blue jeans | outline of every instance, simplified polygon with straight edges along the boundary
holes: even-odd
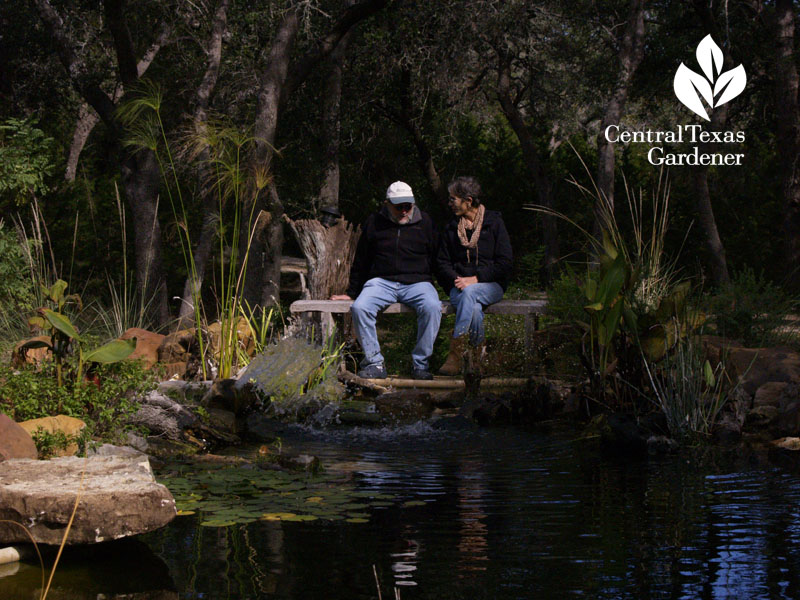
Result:
[[[484,340],[484,332],[483,321],[484,317],[483,308],[501,300],[504,292],[500,284],[493,282],[484,283],[479,282],[468,286],[461,290],[453,286],[450,295],[450,301],[456,311],[456,318],[453,335],[455,339],[469,332],[471,345],[477,345]]]
[[[427,370],[428,364],[439,329],[441,318],[441,303],[433,285],[428,282],[405,284],[390,281],[380,278],[374,278],[367,281],[351,308],[355,330],[364,352],[364,358],[361,363],[362,368],[383,363],[384,359],[380,351],[376,330],[376,318],[378,313],[392,303],[399,302],[413,308],[417,314],[417,341],[412,353],[413,368]]]

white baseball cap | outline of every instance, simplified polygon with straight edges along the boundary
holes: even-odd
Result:
[[[389,186],[386,193],[386,198],[393,204],[415,203],[415,201],[412,189],[409,185],[401,181],[396,181]]]

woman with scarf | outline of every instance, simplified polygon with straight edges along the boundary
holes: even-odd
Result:
[[[483,309],[501,299],[506,288],[512,265],[513,257],[510,239],[500,213],[486,209],[482,202],[480,185],[475,177],[458,177],[448,185],[449,205],[455,216],[445,227],[438,256],[439,282],[450,295],[450,300],[456,311],[456,319],[449,354],[439,373],[443,375],[457,375],[461,370],[462,358],[470,346],[476,350],[479,359],[485,350],[483,319]]]

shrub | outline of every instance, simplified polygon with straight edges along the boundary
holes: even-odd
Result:
[[[756,274],[752,268],[746,268],[734,275],[730,285],[726,286],[717,293],[706,297],[707,310],[711,315],[710,320],[719,335],[737,339],[747,346],[755,347],[767,345],[798,344],[797,334],[785,327],[787,315],[797,310],[800,299],[790,296],[779,286],[765,279],[763,273]]]
[[[16,371],[7,366],[0,366],[0,411],[7,414],[16,421],[21,421],[55,415],[61,413],[84,420],[92,436],[103,441],[120,441],[129,428],[126,423],[128,418],[137,408],[135,398],[155,388],[156,384],[155,374],[144,370],[139,361],[126,361],[105,365],[97,365],[88,376],[89,380],[82,385],[70,383],[59,386],[54,375],[55,366],[50,360],[41,365],[41,369],[26,368]]]

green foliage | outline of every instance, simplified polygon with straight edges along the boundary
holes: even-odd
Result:
[[[71,368],[73,385],[79,387],[83,385],[84,366],[93,363],[101,363],[106,364],[118,362],[128,357],[136,349],[136,340],[114,340],[92,350],[84,350],[85,341],[81,336],[69,317],[62,312],[67,303],[74,303],[79,307],[83,306],[78,294],[66,295],[67,282],[59,279],[49,288],[42,286],[43,295],[56,306],[56,310],[44,307],[37,309],[36,314],[29,319],[29,324],[44,331],[50,335],[50,343],[35,340],[26,343],[22,348],[36,348],[47,347],[53,354],[56,371],[56,381],[60,387],[63,382],[63,369],[65,361],[77,350],[76,361]]]
[[[25,312],[32,310],[34,299],[33,286],[25,253],[16,232],[6,226],[4,222],[0,219],[0,311]]]
[[[540,289],[541,285],[541,276],[540,272],[542,267],[545,251],[545,247],[540,245],[534,250],[520,256],[517,260],[517,272],[516,281],[518,285],[530,289]]]
[[[65,450],[72,444],[76,444],[78,448],[77,455],[84,456],[86,452],[86,446],[90,439],[88,426],[82,430],[78,435],[68,435],[62,431],[49,432],[42,428],[39,428],[31,434],[36,446],[39,459],[44,460],[53,457],[59,451]]]
[[[671,352],[665,355],[664,360],[656,364],[645,357],[644,362],[653,393],[659,406],[666,418],[670,433],[676,440],[690,441],[698,436],[705,437],[710,435],[719,415],[736,387],[731,385],[722,362],[713,368],[707,359],[699,335],[691,334],[678,339]]]
[[[63,414],[84,420],[91,435],[105,441],[122,441],[127,430],[126,419],[137,409],[136,398],[155,388],[157,383],[153,374],[144,370],[139,361],[127,361],[104,365],[97,365],[90,374],[92,381],[82,385],[69,381],[59,387],[55,377],[55,364],[46,360],[39,371],[29,367],[16,371],[7,366],[0,366],[0,410],[18,421]]]
[[[55,141],[38,128],[34,120],[10,118],[0,124],[0,205],[9,204],[20,206],[28,202],[32,195],[41,195],[47,193],[50,188],[48,181],[54,170]]]
[[[798,297],[788,295],[782,288],[767,280],[762,271],[757,274],[754,269],[747,267],[734,275],[731,284],[705,298],[705,308],[710,314],[710,322],[719,335],[736,339],[746,346],[753,347],[786,344],[799,345],[797,331],[787,327],[786,317],[796,311],[800,302]]]
[[[572,323],[583,319],[585,315],[583,310],[584,294],[582,289],[583,281],[571,267],[567,266],[553,282],[547,293],[548,304],[546,318],[565,323]],[[588,272],[587,276],[592,277],[592,272]]]

